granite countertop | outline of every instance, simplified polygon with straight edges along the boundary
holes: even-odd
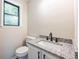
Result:
[[[62,44],[62,47],[61,45],[57,45],[52,43],[53,45],[54,46],[50,49],[51,48],[47,48],[36,43],[38,42],[42,40],[43,39],[35,39],[33,40],[29,40],[25,43],[28,43],[35,46],[48,52],[52,54],[54,54],[58,56],[63,57],[65,59],[75,59],[75,53],[73,45],[71,44],[60,42],[58,42]]]

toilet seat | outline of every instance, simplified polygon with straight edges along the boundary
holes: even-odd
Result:
[[[26,55],[27,55],[28,51],[28,47],[24,46],[21,47],[17,49],[16,50],[16,56],[18,57],[22,57]]]

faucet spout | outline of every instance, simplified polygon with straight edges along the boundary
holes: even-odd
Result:
[[[52,40],[52,33],[50,31],[49,38],[51,42]]]

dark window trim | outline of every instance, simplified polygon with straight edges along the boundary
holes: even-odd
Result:
[[[5,15],[16,16],[18,17],[18,15],[8,14],[9,13],[4,13]]]
[[[4,14],[12,16],[17,16],[18,18],[18,15],[8,14],[10,13],[4,13]]]
[[[20,7],[14,4],[7,1],[4,1],[4,9],[3,14],[4,12],[3,16],[4,14],[3,19],[3,25],[6,26],[20,26]],[[16,15],[5,13],[5,3],[7,3],[18,8],[18,15]],[[5,14],[7,14],[11,16],[17,16],[18,18],[18,24],[16,25],[9,24],[5,24]]]

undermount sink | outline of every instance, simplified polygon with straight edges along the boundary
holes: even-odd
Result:
[[[63,46],[63,44],[51,42],[49,41],[45,41],[43,40],[36,43],[44,47],[52,48],[54,46],[58,47],[59,46]]]

